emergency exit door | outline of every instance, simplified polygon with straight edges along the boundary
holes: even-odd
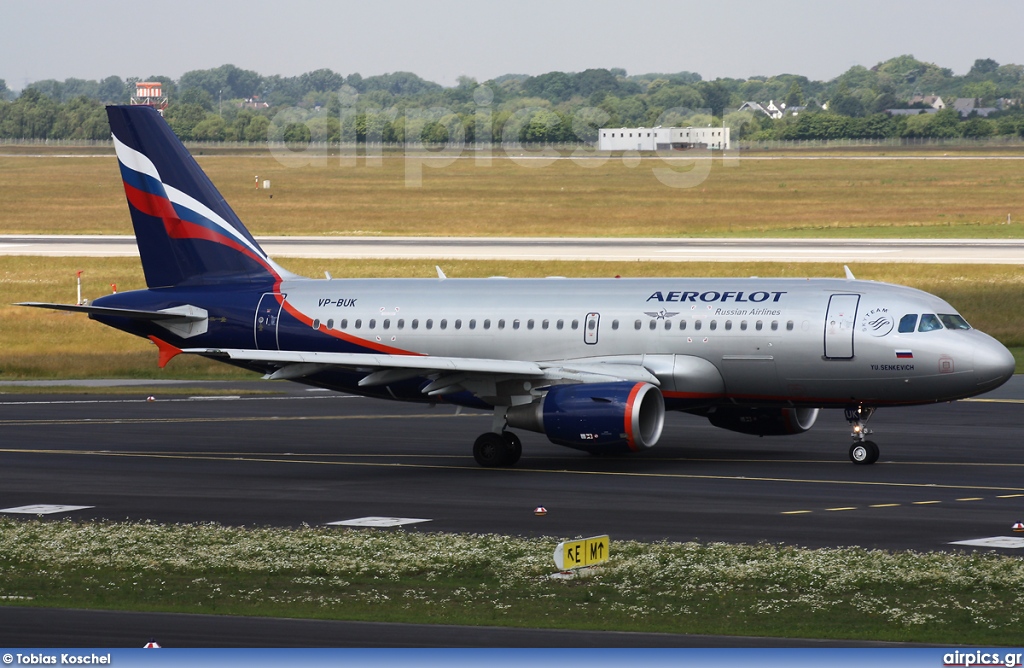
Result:
[[[278,350],[278,321],[283,302],[284,295],[277,293],[265,293],[262,297],[256,310],[254,328],[255,348],[262,350]]]
[[[598,343],[599,325],[600,317],[598,313],[588,313],[586,319],[584,331],[585,343],[588,345],[594,345]]]

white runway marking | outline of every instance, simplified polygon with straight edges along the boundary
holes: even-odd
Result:
[[[4,509],[0,510],[0,513],[21,514],[30,514],[34,515],[45,514],[52,514],[92,508],[95,506],[60,505],[46,504],[36,504]]]
[[[957,545],[1019,549],[1024,548],[1024,537],[1017,537],[997,536],[995,537],[983,538],[951,542],[950,544]]]
[[[433,521],[428,519],[370,516],[366,517],[326,523],[327,525],[336,526],[375,527],[381,528],[384,527],[391,527]]]

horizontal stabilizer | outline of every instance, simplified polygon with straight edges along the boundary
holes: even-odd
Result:
[[[204,309],[190,305],[183,305],[155,311],[84,305],[75,305],[51,303],[25,302],[16,305],[85,313],[95,316],[118,317],[139,320],[152,321],[184,339],[206,333],[208,329],[208,312]]]
[[[205,310],[194,307],[188,307],[188,313],[180,307],[158,311],[152,311],[82,305],[32,302],[15,303],[15,305],[85,313],[95,315],[136,319],[152,321],[175,320],[182,322],[197,322],[207,319],[207,314]]]

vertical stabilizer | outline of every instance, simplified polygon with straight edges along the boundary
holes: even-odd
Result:
[[[212,285],[230,283],[276,283],[289,274],[268,257],[231,209],[212,183],[156,110],[147,106],[108,106],[107,112],[147,284],[150,288],[186,285]]]

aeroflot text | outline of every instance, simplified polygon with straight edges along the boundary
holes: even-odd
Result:
[[[57,655],[38,654],[36,653],[26,654],[16,653],[17,665],[111,665],[111,653],[101,655],[93,654],[76,654],[64,653]],[[11,655],[4,655],[4,664],[12,663],[8,659]]]
[[[692,291],[672,291],[665,293],[658,291],[650,296],[646,301],[673,302],[702,302],[706,303],[717,302],[733,302],[740,303],[751,302],[758,303],[770,301],[774,303],[779,301],[786,291],[777,291],[773,292],[761,291],[753,292],[748,295],[741,291],[737,292],[729,291],[708,291],[704,292]]]

